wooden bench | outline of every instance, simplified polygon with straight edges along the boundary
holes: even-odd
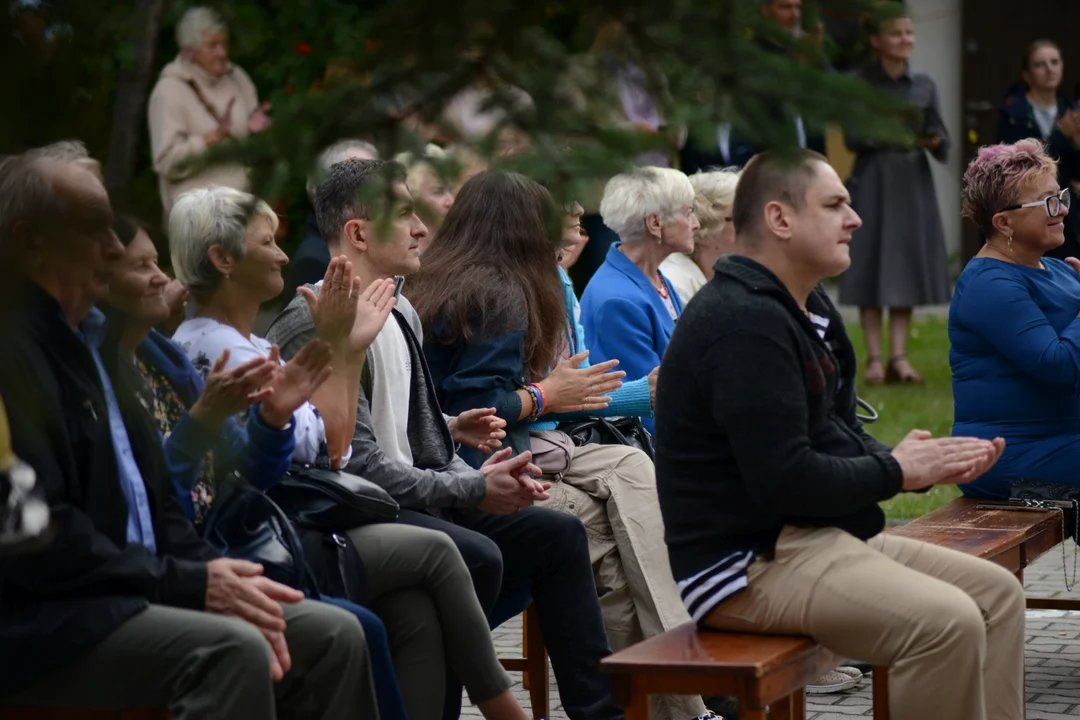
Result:
[[[699,631],[687,625],[636,645],[602,661],[602,668],[613,675],[617,701],[625,705],[628,720],[647,720],[649,694],[679,693],[735,696],[740,702],[740,719],[765,720],[767,706],[773,720],[802,720],[805,716],[804,685],[838,665],[837,659],[808,638]],[[1063,526],[1061,511],[1036,512],[1006,508],[986,510],[975,506],[995,503],[962,497],[910,523],[892,528],[886,532],[949,548],[995,562],[1015,574],[1022,583],[1024,568],[1065,540],[1071,529]],[[887,681],[889,669],[876,666],[872,676],[874,720],[889,720]],[[1080,599],[1027,598],[1028,609],[1080,610]]]
[[[542,720],[549,716],[549,676],[547,656],[539,621],[534,605],[530,605],[523,614],[522,623],[523,627],[522,658],[500,658],[500,662],[505,670],[522,672],[523,687],[529,691],[531,709],[534,720]]]
[[[1061,510],[1037,511],[1019,510],[1006,507],[999,509],[983,509],[976,506],[1002,503],[971,498],[960,498],[909,523],[889,529],[888,533],[952,549],[995,562],[1013,573],[1022,584],[1025,568],[1047,552],[1064,541],[1072,532],[1068,522],[1063,524]],[[874,668],[873,685],[874,718],[888,720],[887,668]],[[1060,599],[1028,597],[1026,605],[1031,609],[1080,610],[1080,599]]]
[[[600,662],[602,670],[612,675],[615,701],[624,707],[626,720],[647,720],[649,716],[648,695],[653,694],[695,694],[733,696],[739,698],[739,720],[765,720],[767,711],[772,720],[805,720],[805,685],[839,665],[838,658],[809,638],[697,631],[696,627],[689,624],[652,638],[616,653]]]

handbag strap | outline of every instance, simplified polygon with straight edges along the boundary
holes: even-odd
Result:
[[[201,90],[193,79],[189,79],[185,82],[191,89],[195,95],[197,100],[203,107],[214,119],[218,124],[222,123],[224,119],[208,101],[203,94]]]

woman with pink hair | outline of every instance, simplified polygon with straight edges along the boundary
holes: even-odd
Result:
[[[1080,401],[1080,280],[1071,264],[1044,255],[1064,243],[1064,220],[1070,209],[1070,190],[1059,188],[1056,163],[1037,139],[983,147],[964,173],[963,212],[988,240],[960,275],[951,304],[948,325],[955,408],[953,434],[986,438],[1003,437],[1008,442],[1002,458],[985,476],[962,488],[965,494],[982,497],[1008,497],[1013,482],[1020,479],[1080,486]]]

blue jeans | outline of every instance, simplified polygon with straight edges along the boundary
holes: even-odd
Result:
[[[372,669],[380,720],[408,720],[403,697],[395,674],[390,652],[386,630],[382,622],[373,612],[346,599],[323,596],[320,600],[349,612],[357,617],[365,633]]]

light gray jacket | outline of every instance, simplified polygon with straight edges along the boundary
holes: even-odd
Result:
[[[472,468],[456,455],[445,417],[441,411],[422,350],[422,329],[419,317],[409,302],[398,293],[396,306],[388,322],[398,322],[409,346],[413,370],[407,434],[413,456],[412,466],[388,458],[378,446],[372,425],[369,395],[372,387],[370,380],[378,370],[369,349],[357,405],[356,425],[352,443],[352,457],[345,469],[382,486],[402,507],[420,510],[447,508],[477,507],[485,496],[485,481],[481,472]],[[280,346],[282,358],[288,360],[316,335],[309,307],[303,296],[297,295],[271,325],[265,337]],[[320,288],[308,285],[317,295]]]

